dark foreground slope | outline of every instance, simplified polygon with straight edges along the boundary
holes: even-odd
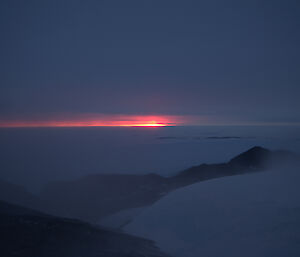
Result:
[[[104,217],[126,209],[145,206],[152,204],[168,193],[178,188],[205,180],[221,177],[260,171],[266,170],[271,165],[278,165],[284,161],[297,159],[294,155],[288,152],[278,151],[272,151],[259,147],[255,147],[235,157],[226,163],[216,164],[204,164],[187,169],[172,177],[166,178],[155,174],[143,175],[94,175],[85,177],[74,181],[58,182],[51,183],[41,192],[41,198],[49,204],[49,211],[55,214],[68,217],[74,217],[92,222],[96,222],[100,219]]]
[[[65,219],[43,214],[39,212],[0,201],[0,256],[11,257],[108,257],[162,257],[166,256],[157,249],[152,241],[143,239],[125,234],[92,226],[90,224],[70,219]]]

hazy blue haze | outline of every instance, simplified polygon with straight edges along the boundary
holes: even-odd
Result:
[[[283,126],[273,127],[222,127],[218,126],[208,127],[176,127],[154,128],[46,128],[24,129],[0,129],[0,178],[29,186],[37,186],[49,180],[73,178],[92,173],[132,173],[141,174],[153,172],[165,175],[173,174],[183,169],[203,162],[210,163],[226,161],[245,150],[256,145],[272,149],[285,149],[300,153],[300,138],[299,127],[287,127]]]

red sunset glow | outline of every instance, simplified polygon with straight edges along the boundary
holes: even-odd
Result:
[[[0,127],[162,127],[171,126],[182,125],[186,123],[186,119],[180,116],[156,115],[111,115],[91,114],[73,115],[60,115],[46,118],[44,117],[40,117],[33,119],[23,120],[25,119],[5,120],[0,120]]]

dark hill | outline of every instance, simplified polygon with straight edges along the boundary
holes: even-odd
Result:
[[[41,197],[50,206],[49,211],[57,215],[82,219],[92,222],[96,222],[103,217],[113,214],[122,210],[149,205],[153,203],[169,192],[178,188],[201,181],[225,176],[229,176],[253,172],[263,171],[276,162],[280,162],[287,159],[294,159],[294,156],[288,152],[272,151],[259,147],[254,147],[235,157],[226,163],[214,164],[202,164],[185,170],[172,177],[166,178],[155,174],[141,175],[122,175],[118,174],[108,175],[93,175],[72,181],[51,183],[41,192]]]
[[[253,167],[257,169],[264,168],[266,168],[266,166],[271,159],[273,154],[271,151],[261,147],[256,146],[230,160],[228,164],[229,165],[246,168],[245,167],[249,168]]]
[[[227,163],[213,164],[203,164],[196,166],[190,168],[181,172],[177,175],[169,179],[175,188],[195,183],[201,181],[215,178],[219,177],[228,176],[246,173],[253,172],[262,171],[266,169],[272,165],[273,159],[275,152],[273,152],[264,148],[256,146],[244,152],[233,158]],[[277,157],[280,159],[280,156]]]

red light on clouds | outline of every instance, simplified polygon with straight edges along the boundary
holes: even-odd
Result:
[[[48,117],[43,117],[41,116],[30,119],[20,119],[0,120],[0,127],[105,127],[111,126],[114,127],[161,127],[170,126],[185,125],[187,119],[183,116],[169,115],[116,115],[94,114],[63,114],[65,115],[60,114],[58,115],[52,115]]]

